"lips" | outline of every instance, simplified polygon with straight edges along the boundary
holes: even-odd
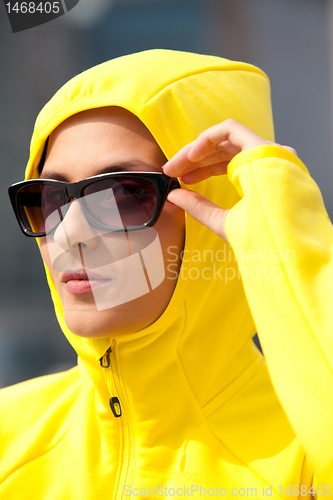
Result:
[[[85,294],[91,292],[95,288],[106,284],[112,280],[109,278],[105,278],[97,274],[91,272],[87,273],[87,272],[82,270],[82,271],[69,272],[63,273],[61,277],[61,281],[65,284],[67,290],[71,293],[75,295]]]

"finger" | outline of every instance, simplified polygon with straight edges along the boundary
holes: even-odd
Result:
[[[183,209],[192,217],[213,231],[227,242],[228,240],[225,231],[225,220],[229,210],[225,210],[215,204],[203,196],[198,193],[184,189],[172,190],[168,195],[168,200]]]
[[[211,154],[214,152],[225,149],[222,144],[228,142],[228,132],[225,128],[223,123],[213,126],[201,133],[195,141],[193,141],[192,146],[189,151],[187,156],[190,161],[194,162],[198,162],[206,156]]]
[[[239,153],[241,150],[239,146],[234,145],[231,141],[227,140],[225,141],[223,141],[218,144],[216,149],[225,151],[225,153],[229,153],[232,157]]]
[[[247,145],[251,145],[251,147],[261,144],[267,144],[268,142],[263,139],[254,132],[243,125],[232,119],[228,119],[228,120],[213,126],[201,133],[193,143],[188,153],[188,159],[194,162],[200,161],[204,156],[220,149],[228,149],[232,146],[232,150],[239,152]]]
[[[194,184],[202,181],[214,176],[224,175],[227,174],[227,170],[229,162],[229,159],[212,165],[208,165],[205,167],[198,168],[187,173],[181,175],[181,180],[186,184]]]
[[[210,163],[215,163],[232,159],[241,149],[239,146],[235,145],[221,134],[221,130],[222,126],[227,127],[229,122],[239,127],[240,126],[247,130],[247,128],[242,126],[233,120],[228,120],[212,127],[201,133],[196,139],[179,150],[163,167],[163,171],[168,175],[172,177],[178,177],[193,170],[207,165]],[[198,158],[194,158],[198,150],[199,152]],[[226,129],[225,133],[229,132]]]
[[[191,164],[187,157],[187,155],[192,146],[193,142],[188,144],[182,148],[167,162],[162,166],[163,170],[165,174],[171,177],[179,177]]]
[[[205,167],[218,165],[223,164],[223,168],[221,171],[222,174],[226,173],[224,168],[227,163],[232,159],[234,155],[225,151],[219,151],[204,158],[198,162],[190,162],[187,158],[183,157],[178,158],[174,157],[168,162],[163,166],[163,172],[172,177],[179,177],[195,171],[200,170]],[[207,179],[207,176],[203,177]],[[214,173],[213,175],[218,175]]]
[[[228,158],[230,159],[245,147],[254,147],[260,144],[270,144],[260,137],[251,130],[232,119],[228,120],[213,126],[201,133],[196,139],[179,150],[174,157],[169,160],[164,166],[164,170],[166,174],[172,177],[176,177],[206,165],[202,163],[205,158],[217,154],[229,155]],[[227,158],[220,157],[219,161]]]
[[[284,145],[282,146],[281,147],[289,151],[297,157],[298,157],[298,153],[297,152],[294,148],[287,146]]]

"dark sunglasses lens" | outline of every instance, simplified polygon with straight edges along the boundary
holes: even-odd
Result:
[[[84,202],[91,216],[97,221],[107,226],[120,227],[135,227],[147,224],[153,218],[157,205],[157,194],[155,185],[150,181],[146,179],[140,178],[117,177],[116,179],[107,179],[96,181],[85,188],[83,193],[84,197]]]
[[[23,188],[18,192],[17,199],[17,203],[20,217],[26,229],[35,234],[51,231],[58,225],[62,218],[61,209],[65,203],[65,193],[58,187],[46,184],[33,184]]]

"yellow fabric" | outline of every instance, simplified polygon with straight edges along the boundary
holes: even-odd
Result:
[[[0,498],[34,500],[125,498],[137,495],[144,497],[190,496],[197,498],[223,492],[253,498],[294,498],[284,491],[300,485],[329,484],[333,477],[333,394],[330,286],[332,279],[332,229],[318,189],[299,159],[279,147],[259,147],[237,155],[230,165],[229,177],[214,178],[191,187],[230,211],[226,224],[231,246],[191,218],[186,217],[186,239],[183,264],[174,295],[164,314],[154,323],[140,332],[93,341],[74,336],[64,324],[61,304],[48,270],[47,274],[58,319],[67,338],[78,353],[78,367],[64,373],[39,378],[0,391],[1,416],[0,421]],[[46,138],[64,119],[83,110],[101,106],[122,106],[136,115],[147,126],[168,158],[208,127],[228,118],[236,119],[268,140],[273,140],[269,82],[265,74],[254,66],[215,57],[164,50],[154,50],[118,58],[87,71],[67,83],[42,110],[36,122],[26,176],[34,177]],[[109,397],[118,396],[124,415],[115,419],[109,407]],[[257,328],[268,363],[250,340]],[[100,357],[107,364],[107,349],[111,347],[110,368],[101,368]],[[310,493],[299,498],[312,498]]]

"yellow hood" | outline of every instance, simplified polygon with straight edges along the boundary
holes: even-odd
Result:
[[[72,115],[87,109],[105,106],[119,106],[127,109],[139,118],[151,132],[167,158],[171,158],[181,147],[193,140],[205,129],[231,116],[269,140],[273,140],[273,128],[270,101],[270,90],[268,78],[262,71],[251,65],[215,57],[167,50],[150,50],[109,61],[78,75],[61,88],[44,108],[37,119],[31,145],[31,153],[26,173],[27,178],[38,177],[37,168],[46,139],[59,124]],[[163,315],[151,326],[139,332],[119,338],[118,342],[133,341],[142,337],[170,336],[186,373],[186,377],[201,404],[210,400],[221,387],[228,384],[242,368],[233,358],[256,331],[249,311],[240,280],[228,280],[236,266],[229,245],[221,246],[221,240],[209,230],[188,217],[186,221],[186,242],[184,256],[186,260],[194,260],[195,271],[191,274],[192,279],[187,279],[190,263],[183,265],[184,269],[171,302]],[[95,358],[100,358],[109,346],[112,339],[94,340],[85,340],[70,333],[64,323],[61,304],[49,273],[47,273],[57,316],[63,330],[81,358],[85,360],[94,353]],[[203,182],[191,188],[204,194],[225,208],[230,208],[240,199],[227,177]],[[212,357],[212,352],[224,353],[222,357]],[[203,367],[204,375],[198,367]]]

